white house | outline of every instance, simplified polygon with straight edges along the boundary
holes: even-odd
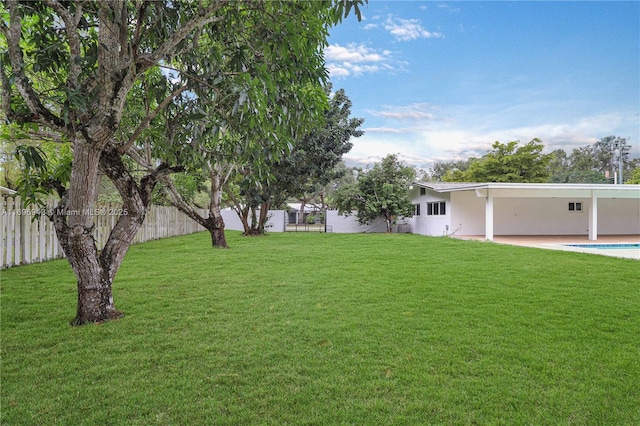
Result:
[[[487,183],[445,183],[415,182],[410,189],[409,196],[415,206],[415,214],[410,220],[412,233],[435,236],[446,235],[484,236],[489,241],[496,235],[588,235],[590,240],[597,240],[598,235],[640,235],[640,185],[582,184]]]

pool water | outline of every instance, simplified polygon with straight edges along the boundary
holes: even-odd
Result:
[[[578,248],[597,249],[604,249],[602,250],[611,249],[640,249],[640,243],[602,243],[600,244],[566,244],[566,246],[574,247]]]

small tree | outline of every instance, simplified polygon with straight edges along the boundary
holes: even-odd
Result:
[[[369,223],[379,217],[383,217],[387,225],[387,232],[391,232],[391,226],[395,223],[397,218],[410,216],[413,211],[413,206],[408,198],[408,188],[415,176],[414,169],[401,163],[395,155],[389,155],[369,169],[359,174],[355,183],[346,185],[340,188],[335,195],[336,203],[340,214],[349,214],[353,211],[357,211],[356,215],[359,223],[364,224]]]

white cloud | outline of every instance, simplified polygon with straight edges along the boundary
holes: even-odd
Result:
[[[402,134],[406,134],[410,132],[410,130],[405,128],[387,127],[368,127],[363,129],[366,133],[379,133]]]
[[[603,137],[609,135],[621,135],[622,129],[632,121],[635,117],[626,117],[616,114],[601,114],[592,116],[529,126],[499,126],[494,123],[488,126],[481,122],[481,117],[460,117],[455,121],[439,121],[427,127],[417,128],[395,127],[385,126],[366,128],[363,136],[354,140],[354,146],[350,153],[345,155],[345,160],[350,164],[365,164],[378,161],[388,154],[400,153],[400,158],[411,165],[426,169],[432,166],[434,161],[443,161],[481,156],[490,150],[493,142],[498,141],[502,143],[518,140],[524,145],[534,138],[539,138],[544,142],[546,152],[561,149],[570,152],[575,148],[593,144]],[[637,143],[631,156],[638,156]]]
[[[327,67],[332,77],[336,78],[349,76],[351,74],[350,70],[346,67],[340,66],[336,64],[329,64]]]
[[[372,115],[390,119],[405,121],[415,121],[422,122],[434,120],[438,118],[433,112],[438,108],[428,103],[415,103],[407,106],[391,106],[387,105],[383,106],[381,110],[377,111],[367,110],[368,113]]]
[[[444,38],[444,34],[437,32],[430,32],[423,27],[418,19],[405,19],[397,18],[391,15],[385,20],[384,28],[398,40],[403,41],[408,41],[423,38]]]
[[[337,44],[328,46],[325,50],[325,58],[327,62],[327,67],[332,78],[346,77],[352,75],[356,76],[384,71],[395,71],[397,68],[390,64],[392,60],[392,52],[388,50],[377,51],[362,44],[352,44],[346,46],[342,46]]]
[[[331,61],[344,61],[353,63],[356,62],[377,62],[385,60],[385,56],[361,44],[350,44],[346,46],[342,46],[337,44],[328,46],[324,51],[326,60]]]
[[[460,11],[460,8],[451,6],[451,5],[444,3],[442,3],[437,5],[437,7],[441,9],[447,10],[452,13],[456,13]]]

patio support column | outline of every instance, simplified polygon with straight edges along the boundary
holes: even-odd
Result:
[[[486,200],[485,211],[485,239],[492,241],[494,238],[494,215],[493,196],[488,188],[487,193],[485,200]]]
[[[597,195],[592,190],[591,199],[591,204],[589,210],[589,240],[597,240],[597,219],[598,215],[597,208]]]

